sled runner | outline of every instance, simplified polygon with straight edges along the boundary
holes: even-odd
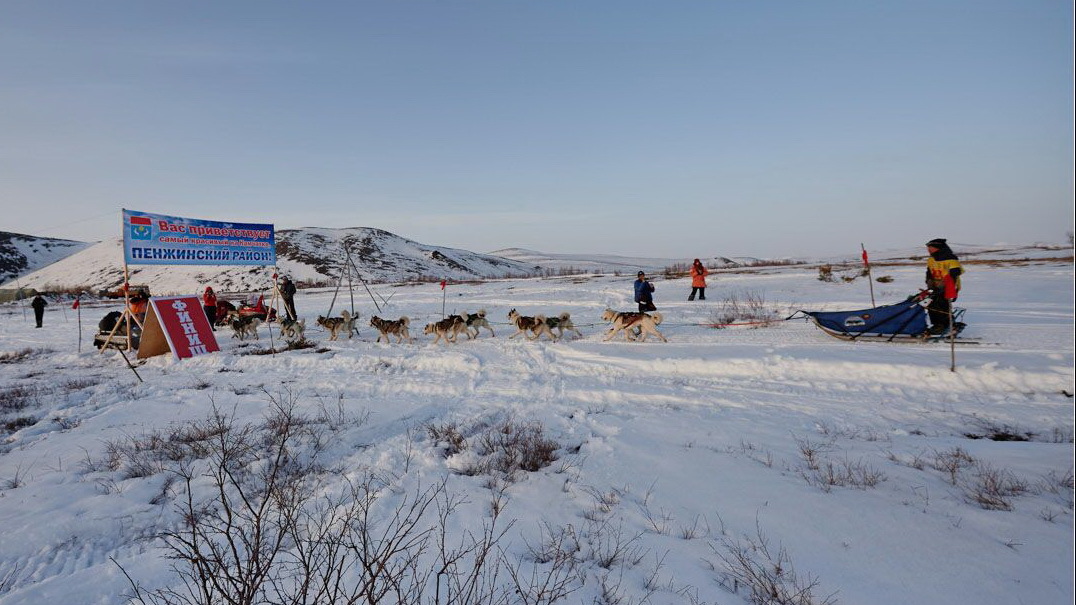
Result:
[[[824,332],[836,338],[849,341],[924,342],[948,341],[950,334],[948,330],[941,334],[929,334],[926,305],[930,300],[922,295],[914,295],[899,303],[866,309],[828,312],[799,310],[788,319],[805,316]],[[958,337],[966,325],[960,321],[966,309],[953,308],[953,325]],[[976,342],[958,338],[957,342],[968,343]]]

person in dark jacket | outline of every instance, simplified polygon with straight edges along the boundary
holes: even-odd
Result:
[[[637,279],[634,283],[634,299],[638,306],[640,312],[655,311],[656,307],[653,302],[653,293],[655,289],[654,285],[648,281],[643,271],[639,271],[637,275]]]
[[[34,310],[36,324],[35,328],[41,328],[43,325],[43,317],[45,308],[49,303],[38,293],[30,303]]]
[[[952,309],[952,302],[956,300],[961,287],[962,266],[944,238],[931,239],[926,245],[929,255],[927,262],[926,277],[926,286],[931,292],[931,302],[927,309],[931,324],[930,333],[938,336],[949,332]]]
[[[282,281],[280,289],[281,297],[284,305],[287,318],[294,321],[298,319],[294,305],[294,296],[297,290],[290,278],[285,276]]]

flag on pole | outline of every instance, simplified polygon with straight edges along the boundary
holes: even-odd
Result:
[[[441,280],[440,284],[440,288],[443,290],[446,288],[447,282],[446,280]]]
[[[868,252],[864,249],[866,248],[862,248],[862,259],[865,266],[869,266]]]
[[[77,296],[73,303],[71,308],[74,309],[79,309],[80,305],[80,301],[78,297]]]

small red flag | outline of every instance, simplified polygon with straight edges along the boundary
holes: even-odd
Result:
[[[869,263],[867,251],[863,247],[862,250],[862,259],[865,266],[869,266]]]
[[[72,309],[78,309],[80,306],[80,302],[78,298],[76,298],[72,305]]]
[[[445,289],[447,284],[446,280],[442,280],[440,283],[440,286],[443,291]]]

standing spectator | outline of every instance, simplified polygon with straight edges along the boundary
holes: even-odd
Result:
[[[963,271],[958,259],[943,237],[929,240],[926,245],[929,255],[926,272],[926,286],[931,292],[931,302],[927,309],[931,324],[929,331],[931,335],[941,335],[949,331],[952,308],[952,302],[956,300],[961,286],[960,277]]]
[[[294,321],[298,319],[294,305],[294,296],[296,292],[296,287],[289,277],[285,276],[282,281],[280,290],[283,303],[285,307],[285,311],[287,318]]]
[[[45,308],[48,304],[46,300],[39,294],[36,294],[30,305],[34,308],[34,311],[36,323],[36,328],[41,328],[43,325],[43,317]]]
[[[214,331],[217,321],[217,296],[211,287],[207,286],[205,289],[203,296],[203,308],[211,326]]]
[[[692,289],[688,299],[690,301],[694,301],[697,292],[700,301],[706,299],[705,295],[706,285],[706,278],[708,271],[698,258],[696,257],[689,272],[692,279]]]
[[[638,304],[639,312],[655,311],[656,307],[653,302],[653,293],[655,289],[654,285],[648,281],[643,271],[639,271],[637,275],[637,279],[634,283],[634,299]]]

